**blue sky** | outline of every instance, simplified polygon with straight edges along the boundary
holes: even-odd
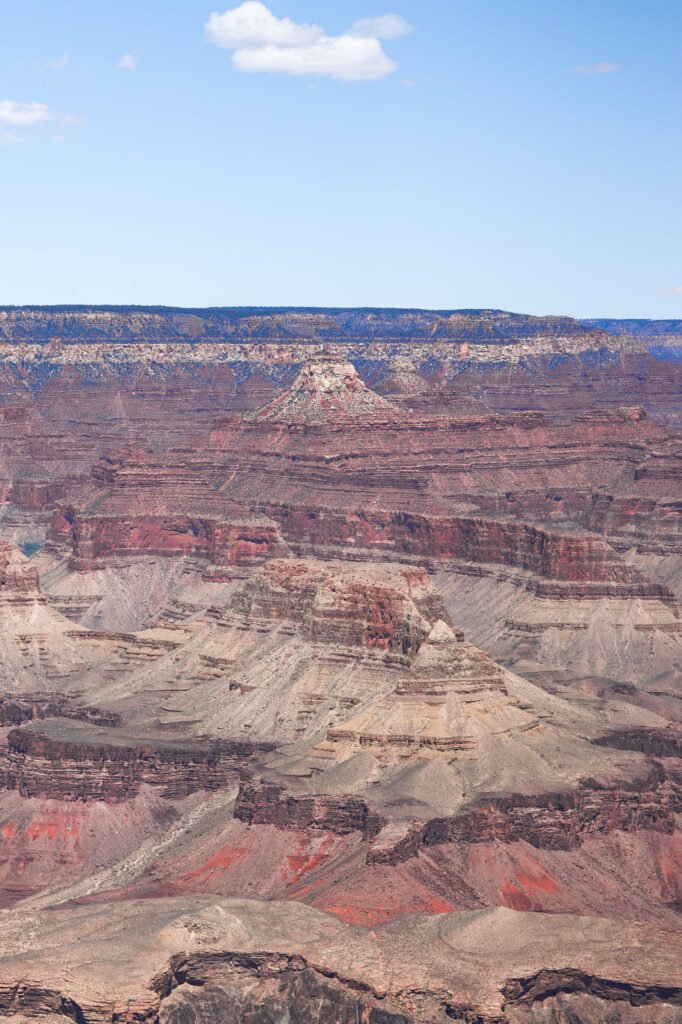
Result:
[[[4,202],[0,233],[0,303],[159,303],[173,305],[363,305],[449,308],[494,307],[543,314],[682,317],[682,0],[289,0],[270,0],[267,6],[212,0],[4,0],[0,6],[0,185]]]

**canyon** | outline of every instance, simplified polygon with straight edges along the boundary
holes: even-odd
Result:
[[[0,308],[0,1016],[12,1021],[269,1022],[376,1024],[681,1024],[682,832],[682,421],[682,321],[587,321],[486,311],[64,307]]]

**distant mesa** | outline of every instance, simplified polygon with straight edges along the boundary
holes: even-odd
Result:
[[[328,344],[365,342],[384,343],[464,341],[480,344],[506,344],[534,338],[581,338],[593,343],[605,338],[607,329],[619,334],[618,321],[594,321],[585,326],[583,322],[564,316],[536,316],[489,309],[431,310],[366,308],[354,309],[280,307],[276,308],[250,307],[213,309],[118,306],[69,306],[23,307],[0,306],[0,341],[14,345],[24,343],[49,345],[55,341],[71,344],[123,343],[165,344],[169,342],[202,343]],[[658,326],[655,333],[664,333]]]

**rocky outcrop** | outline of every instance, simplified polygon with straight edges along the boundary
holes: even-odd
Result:
[[[270,513],[281,522],[284,535],[287,540],[332,547],[344,544],[367,550],[392,548],[401,555],[441,560],[458,559],[475,562],[508,564],[529,571],[540,577],[572,582],[617,583],[636,583],[641,581],[641,573],[618,558],[614,551],[599,537],[554,533],[518,522],[466,516],[439,517],[405,513],[339,513],[330,509],[316,510],[270,507]]]
[[[254,414],[217,420],[201,445],[157,453],[133,444],[102,458],[93,470],[92,483],[61,502],[50,533],[55,542],[71,537],[76,565],[84,569],[113,554],[200,554],[232,564],[270,557],[281,540],[265,533],[277,520],[286,540],[304,555],[339,552],[360,559],[370,550],[404,558],[450,560],[509,565],[537,576],[542,597],[673,600],[668,589],[625,562],[608,542],[612,536],[620,551],[627,546],[674,551],[679,547],[680,519],[674,500],[651,501],[646,480],[663,480],[674,487],[675,452],[668,434],[640,408],[599,409],[580,412],[569,422],[557,422],[537,411],[472,416],[414,415],[368,388],[352,364],[333,354],[307,362],[293,384]],[[630,495],[617,497],[611,490],[629,480]],[[234,535],[219,525],[232,523],[242,532]],[[270,522],[253,522],[254,511]]]
[[[598,738],[595,743],[605,746],[614,748],[641,752],[654,757],[682,759],[682,729],[671,727],[664,729],[652,729],[632,727],[620,730],[615,730],[603,737]]]
[[[461,632],[453,630],[445,620],[438,618],[410,667],[410,673],[398,686],[395,692],[397,697],[444,697],[453,692],[463,699],[481,698],[488,694],[507,694],[503,670],[485,652],[466,642]]]
[[[74,695],[53,693],[47,694],[18,695],[13,697],[0,695],[0,725],[18,726],[27,722],[50,718],[69,718],[101,726],[118,727],[122,719],[118,713],[81,704]]]
[[[253,515],[249,517],[210,521],[208,533],[208,559],[214,566],[253,566],[262,565],[268,559],[282,556],[288,554],[288,549],[282,538],[276,523],[263,517]]]
[[[540,596],[574,599],[624,598],[629,597],[662,601],[674,607],[676,600],[667,585],[650,581],[638,570],[621,559],[608,543],[596,535],[556,533],[515,521],[465,516],[440,517],[408,513],[340,512],[328,508],[316,509],[268,505],[263,509],[281,525],[283,536],[291,546],[300,550],[365,552],[367,557],[376,557],[376,552],[394,552],[400,557],[437,562],[453,561],[507,565],[532,574],[536,578],[524,582]]]
[[[12,545],[0,540],[0,603],[21,603],[27,599],[35,599],[39,598],[38,585],[38,573],[30,564],[30,560]]]
[[[114,555],[189,555],[208,550],[208,524],[188,517],[181,517],[140,515],[135,517],[111,516],[73,517],[74,566],[81,569],[92,566],[102,559]]]
[[[245,782],[240,787],[234,814],[238,820],[251,824],[272,824],[279,828],[294,830],[321,829],[341,836],[357,831],[370,840],[377,836],[386,823],[382,816],[370,810],[363,800],[351,797],[340,798],[296,796],[276,785]]]
[[[238,566],[261,565],[267,558],[280,557],[288,551],[276,524],[262,516],[248,515],[239,518],[215,519],[192,516],[155,514],[125,515],[81,515],[60,508],[59,520],[67,519],[73,543],[72,567],[80,571],[89,571],[111,556],[164,556],[179,557],[195,555],[205,557],[210,565],[217,569]]]
[[[28,983],[0,986],[0,1007],[11,1020],[79,1021],[83,1024],[116,1024],[125,1012],[129,1019],[157,1024],[181,1024],[188,1020],[206,1024],[219,1020],[227,1024],[294,1017],[301,1024],[317,1024],[320,1020],[343,1024],[425,1024],[427,1019],[443,1023],[456,1018],[474,1024],[507,1024],[566,1021],[575,1024],[641,1024],[643,1008],[654,1024],[679,1024],[681,995],[677,985],[634,985],[572,969],[540,971],[533,977],[509,980],[504,989],[504,1011],[491,1014],[473,1004],[444,1000],[444,993],[405,993],[398,999],[374,992],[351,978],[341,978],[298,955],[225,953],[212,955],[176,956],[162,977],[164,987],[160,993],[145,991],[123,1003],[98,1003],[87,998],[77,1001],[62,993]]]
[[[347,419],[355,422],[374,419],[385,420],[399,417],[399,410],[366,386],[353,365],[332,353],[328,352],[306,363],[289,390],[252,415],[254,420],[290,423],[331,420],[336,421]]]
[[[675,827],[675,816],[682,806],[682,788],[679,768],[668,771],[656,764],[645,779],[616,788],[607,788],[587,779],[575,790],[532,796],[517,794],[487,800],[483,798],[449,818],[437,819],[396,830],[387,830],[385,838],[379,833],[388,822],[361,801],[297,796],[277,785],[248,781],[241,783],[234,816],[250,824],[271,824],[284,829],[316,828],[342,835],[355,830],[372,843],[367,854],[368,863],[396,865],[431,847],[450,843],[475,844],[493,841],[512,843],[522,840],[540,849],[555,850],[575,850],[590,836],[619,831],[653,830],[671,834]]]
[[[201,790],[214,790],[231,786],[248,770],[248,762],[257,753],[273,749],[271,744],[234,741],[194,742],[150,741],[138,740],[93,727],[76,729],[77,723],[53,719],[9,731],[6,750],[0,754],[0,780],[4,788],[18,790],[22,796],[64,800],[99,800],[118,802],[133,798],[144,784],[158,787],[165,798],[176,798]]]
[[[51,510],[55,503],[64,497],[68,490],[76,481],[70,480],[57,481],[26,479],[14,479],[7,491],[6,498],[8,502],[21,508],[33,511]]]
[[[6,1014],[57,1014],[89,1024],[108,1024],[125,1018],[159,1024],[289,1020],[310,1024],[326,1021],[344,1024],[444,1024],[451,1019],[480,1024],[509,1024],[525,1019],[637,1023],[645,1006],[646,1019],[661,1024],[675,1024],[682,999],[678,937],[673,932],[595,918],[519,913],[501,909],[442,915],[408,915],[395,922],[366,929],[345,924],[326,914],[292,903],[197,898],[128,900],[104,906],[63,907],[23,915],[19,909],[6,917],[4,940],[10,955],[0,964],[0,1010]],[[551,1015],[575,996],[583,1014]]]
[[[574,791],[533,797],[514,795],[469,809],[449,820],[433,821],[425,825],[413,850],[450,842],[479,842],[494,839],[510,842],[523,840],[539,848],[559,850],[576,849],[589,835],[604,834],[614,830],[631,831],[643,829],[673,833],[675,826],[675,814],[679,811],[681,796],[679,786],[661,767],[655,766],[647,779],[634,785],[615,788],[600,787],[590,780]]]
[[[430,585],[425,570],[403,566],[350,567],[344,563],[322,562],[311,560],[278,560],[269,563],[261,573],[243,586],[233,599],[232,607],[243,615],[271,619],[290,619],[297,622],[302,636],[317,642],[372,648],[405,655],[415,654],[428,634],[435,618],[449,618],[442,601]]]

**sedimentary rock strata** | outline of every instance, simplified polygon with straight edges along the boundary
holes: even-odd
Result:
[[[405,655],[415,654],[428,635],[434,620],[448,614],[440,598],[430,585],[424,570],[402,566],[371,565],[365,572],[361,567],[341,563],[306,560],[274,561],[240,590],[233,599],[233,608],[249,616],[279,619],[291,619],[298,622],[302,635],[313,641],[391,651]]]
[[[218,519],[167,514],[150,515],[143,512],[133,516],[105,515],[82,516],[60,509],[59,516],[69,522],[73,544],[72,568],[82,571],[92,570],[108,557],[116,555],[144,555],[178,557],[193,555],[206,556],[211,567],[229,567],[258,564],[287,551],[275,523],[261,516],[251,515]]]
[[[682,1011],[679,956],[682,675],[679,325],[618,324],[480,311],[63,309],[0,309],[0,909],[0,1016],[89,1021],[347,1021],[351,1024],[494,1024],[679,1024]]]
[[[0,542],[0,599],[5,603],[21,603],[26,600],[36,599],[38,595],[38,575],[35,569],[30,565],[29,560],[11,544]]]
[[[305,364],[287,392],[253,414],[253,419],[258,422],[269,421],[288,423],[313,423],[317,421],[333,421],[375,418],[381,421],[398,416],[398,410],[389,402],[366,386],[351,363],[335,357],[333,352],[327,352],[322,357]]]
[[[22,796],[64,800],[102,800],[116,802],[134,798],[144,784],[160,787],[162,794],[169,797],[185,796],[195,791],[228,788],[248,770],[248,763],[255,753],[269,750],[269,745],[238,742],[180,744],[169,741],[139,739],[97,729],[95,725],[86,727],[74,721],[54,718],[42,725],[29,725],[9,731],[6,750],[0,762],[0,784],[7,789],[17,789]]]

